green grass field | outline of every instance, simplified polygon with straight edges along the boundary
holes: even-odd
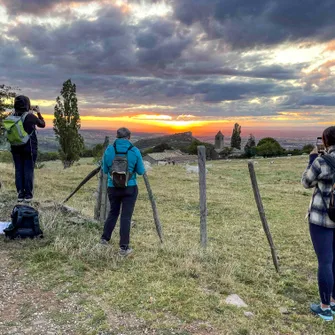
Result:
[[[280,260],[281,271],[280,276],[275,272],[268,244],[263,231],[253,196],[246,160],[209,162],[207,182],[209,244],[207,250],[201,250],[199,243],[199,204],[198,175],[187,173],[184,166],[158,166],[149,172],[149,178],[155,195],[164,233],[165,245],[160,245],[153,222],[150,204],[142,178],[138,179],[140,191],[134,215],[136,226],[132,229],[131,238],[134,256],[128,259],[118,259],[118,229],[114,234],[111,246],[106,248],[98,245],[102,227],[96,224],[77,224],[69,223],[66,216],[55,210],[41,210],[41,220],[45,236],[42,241],[0,242],[0,248],[8,248],[28,271],[29,276],[40,283],[47,290],[52,290],[65,297],[78,296],[77,303],[84,307],[83,318],[92,328],[91,334],[98,334],[108,330],[110,334],[131,334],[141,321],[147,329],[156,330],[155,334],[241,334],[331,334],[335,332],[335,323],[325,323],[309,314],[309,302],[318,301],[316,277],[316,259],[310,240],[305,216],[312,191],[302,189],[300,179],[308,158],[303,156],[297,157],[268,160],[260,158],[255,168],[267,217]],[[44,168],[35,171],[35,198],[42,204],[49,201],[61,202],[94,166],[87,158],[67,170],[62,169],[60,162],[47,162]],[[4,186],[0,194],[1,198],[0,219],[7,219],[16,197],[14,186],[14,171],[11,164],[0,163],[1,176]],[[96,178],[88,183],[68,204],[88,216],[93,217],[94,198],[97,182]],[[229,306],[224,301],[227,295],[236,293],[248,304],[248,308],[242,309]],[[116,322],[112,316],[116,314],[135,321],[122,324]],[[244,315],[244,311],[250,311],[255,315],[249,318]],[[80,331],[78,326],[78,334],[88,334]]]

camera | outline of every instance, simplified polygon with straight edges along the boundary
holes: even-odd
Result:
[[[317,149],[319,154],[323,155],[325,152],[325,147],[323,142],[322,137],[317,137],[316,144]]]

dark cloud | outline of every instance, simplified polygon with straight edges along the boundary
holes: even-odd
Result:
[[[191,25],[197,22],[201,23],[207,34],[207,39],[214,39],[221,38],[232,47],[236,49],[241,49],[262,46],[271,46],[286,41],[308,40],[315,41],[325,41],[335,37],[335,22],[333,16],[335,9],[335,1],[331,0],[309,0],[303,1],[281,0],[275,0],[271,1],[267,0],[219,0],[215,1],[195,0],[173,0],[174,12],[175,17],[186,25]]]
[[[298,102],[298,105],[302,106],[306,105],[315,106],[335,106],[335,95],[317,95],[313,96],[305,96],[301,98]]]
[[[125,23],[125,18],[119,8],[111,6],[98,13],[98,19],[94,21],[82,20],[78,20],[61,26],[56,28],[52,28],[46,25],[39,25],[21,24],[16,26],[8,31],[9,35],[18,39],[20,46],[25,48],[36,57],[39,63],[44,65],[51,64],[58,67],[73,70],[75,69],[92,73],[114,73],[124,71],[132,67],[135,62],[132,40],[132,35],[130,29]]]
[[[311,91],[309,94],[305,94],[300,92],[291,92],[290,96],[289,94],[285,99],[284,98],[280,105],[286,108],[294,109],[301,108],[301,106],[325,106],[323,107],[331,106],[335,106],[335,95],[333,94],[326,94],[314,93],[314,95]]]
[[[74,1],[70,0],[0,0],[0,4],[3,4],[6,8],[9,15],[31,14],[35,15],[39,15],[51,10],[55,5],[63,4],[68,4],[76,2],[77,3],[83,3],[92,2],[92,0],[78,0]]]
[[[181,57],[182,53],[193,41],[189,31],[184,29],[180,29],[176,22],[166,19],[143,20],[136,29],[136,41],[138,49],[136,53],[138,58],[139,63],[143,65],[156,66],[163,68],[169,63],[175,62],[177,60]]]
[[[277,65],[255,67],[254,69],[248,70],[239,70],[231,68],[223,68],[219,67],[215,68],[210,63],[206,63],[205,66],[200,67],[195,64],[191,66],[180,69],[180,72],[186,75],[194,75],[199,76],[199,75],[222,76],[235,76],[239,77],[262,78],[268,78],[282,80],[298,79],[300,77],[299,70],[292,67],[284,67]]]

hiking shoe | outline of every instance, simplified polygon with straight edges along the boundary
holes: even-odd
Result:
[[[129,248],[123,249],[125,248],[120,248],[119,253],[120,256],[125,257],[130,255],[133,251],[133,249]]]
[[[33,200],[33,198],[26,198],[25,197],[24,202],[28,203],[31,203]]]
[[[108,245],[108,241],[102,238],[100,241],[100,244],[103,245]]]
[[[24,198],[20,198],[20,196],[17,200],[18,203],[22,203],[24,200]]]
[[[333,316],[331,308],[328,308],[324,310],[321,308],[320,304],[311,304],[310,307],[311,312],[317,315],[323,319],[323,320],[327,321],[331,321],[333,320]]]
[[[335,314],[335,305],[332,306],[332,304],[330,307],[333,314]]]

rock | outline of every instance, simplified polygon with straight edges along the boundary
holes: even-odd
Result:
[[[197,173],[198,175],[199,171],[199,170],[198,166],[191,166],[187,164],[186,165],[185,167],[187,172],[190,173]],[[208,169],[206,169],[206,174],[208,171]]]
[[[225,300],[226,303],[232,305],[233,305],[237,307],[248,307],[248,305],[236,294],[230,294]]]
[[[289,314],[289,313],[288,309],[284,307],[280,307],[279,310],[280,313],[283,314]]]
[[[250,318],[254,317],[254,314],[253,313],[249,311],[245,311],[244,314],[246,317]]]

